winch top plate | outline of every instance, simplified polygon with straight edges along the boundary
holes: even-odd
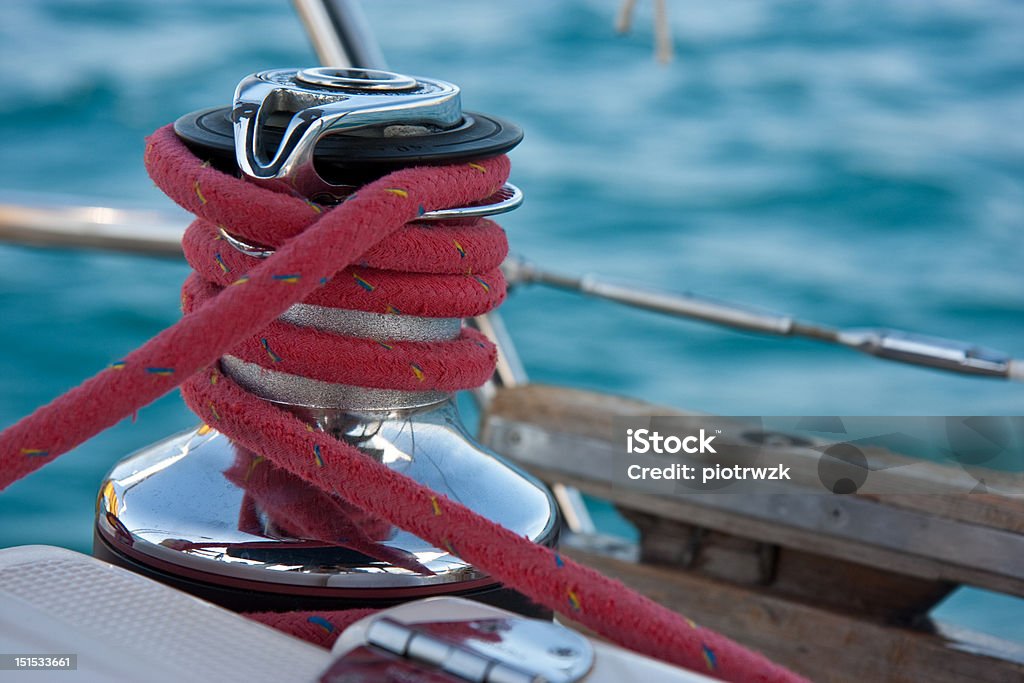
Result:
[[[508,152],[522,141],[523,131],[519,126],[500,118],[473,112],[463,112],[463,124],[448,130],[433,130],[420,134],[392,136],[367,135],[364,130],[358,133],[329,135],[321,140],[314,153],[314,162],[318,171],[328,180],[341,180],[356,172],[382,173],[398,168],[412,165],[452,163],[494,156]],[[236,167],[234,138],[230,106],[196,111],[181,117],[174,124],[175,132],[197,155],[208,159],[219,168],[227,169]],[[265,133],[266,144],[278,145],[285,129],[269,124]]]

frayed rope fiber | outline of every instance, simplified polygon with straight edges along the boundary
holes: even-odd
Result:
[[[298,198],[261,188],[214,169],[190,153],[167,125],[149,137],[145,162],[152,178],[177,203],[198,216],[185,240],[189,259],[196,271],[183,290],[184,317],[122,360],[0,433],[0,489],[24,476],[180,385],[187,404],[207,423],[247,449],[327,493],[336,493],[358,508],[453,552],[500,582],[634,651],[730,681],[794,682],[803,679],[754,652],[667,609],[618,582],[516,534],[367,457],[348,444],[310,428],[295,416],[247,393],[219,371],[217,360],[228,352],[278,370],[352,384],[390,388],[459,390],[479,385],[494,371],[495,349],[482,335],[467,329],[455,340],[425,344],[370,342],[296,329],[275,319],[299,300],[381,313],[455,318],[495,307],[504,298],[505,284],[496,268],[508,249],[498,227],[486,220],[467,225],[427,227],[413,222],[426,211],[474,203],[498,191],[510,172],[506,156],[466,164],[399,170],[364,187],[330,211]],[[221,228],[248,241],[277,248],[267,260],[243,258],[218,237]],[[295,616],[323,632],[344,614]],[[312,358],[331,352],[333,368],[313,367]]]

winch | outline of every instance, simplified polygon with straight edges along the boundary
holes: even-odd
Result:
[[[98,500],[94,554],[238,611],[257,611],[385,606],[420,597],[450,595],[469,597],[533,615],[542,613],[533,604],[459,558],[455,547],[440,548],[363,512],[338,495],[317,488],[219,433],[213,425],[168,438],[119,462],[104,481]],[[368,69],[315,68],[262,71],[241,81],[232,106],[194,112],[177,120],[174,130],[191,151],[218,169],[282,193],[303,197],[318,213],[353,196],[361,185],[408,165],[470,164],[508,151],[523,138],[520,128],[495,117],[461,110],[459,87],[448,82]],[[559,528],[557,509],[545,485],[476,442],[461,422],[452,391],[391,389],[327,381],[282,371],[235,355],[222,356],[218,370],[249,392],[302,418],[311,429],[345,440],[365,455],[537,543],[554,546]],[[296,333],[338,335],[382,346],[457,340],[463,332],[461,318],[354,309],[306,301],[294,305],[277,321]],[[471,205],[423,211],[415,223],[428,232],[516,208],[523,195],[507,183],[493,197]],[[228,273],[231,249],[258,261],[284,245],[264,244],[220,227],[215,261]],[[274,342],[263,338],[263,349],[272,360],[280,360]],[[340,362],[329,356],[318,358],[323,365]],[[373,288],[356,274],[357,285]]]
[[[258,184],[281,185],[318,203],[337,203],[360,185],[396,169],[414,165],[453,163],[503,154],[516,146],[524,135],[518,126],[497,117],[461,110],[460,87],[441,80],[407,76],[377,69],[318,67],[305,69],[280,69],[258,72],[242,80],[236,89],[234,106],[205,109],[183,116],[175,124],[175,132],[195,151],[223,169],[238,169]]]

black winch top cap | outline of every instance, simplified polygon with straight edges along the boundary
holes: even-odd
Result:
[[[490,157],[508,152],[523,139],[523,131],[519,126],[500,118],[473,112],[463,112],[463,124],[448,130],[426,130],[421,134],[395,136],[369,135],[364,130],[326,136],[318,143],[314,156],[317,169],[325,178],[343,182],[353,173],[382,174],[394,169],[415,165],[445,164]],[[193,112],[179,118],[174,125],[175,132],[197,156],[209,160],[221,170],[234,170],[236,166],[231,107],[216,107]],[[265,136],[268,144],[277,145],[283,136],[284,125],[266,124]]]

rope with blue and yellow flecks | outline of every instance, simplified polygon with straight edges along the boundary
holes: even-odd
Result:
[[[158,185],[178,203],[199,216],[184,243],[195,272],[184,285],[183,319],[104,371],[0,433],[0,488],[8,485],[179,385],[190,408],[233,441],[321,490],[337,494],[361,510],[447,549],[502,583],[634,651],[730,681],[796,682],[804,679],[719,634],[699,626],[619,583],[510,531],[364,455],[351,446],[305,424],[295,416],[249,394],[218,370],[217,359],[226,353],[291,373],[334,382],[386,388],[457,390],[482,384],[494,369],[494,346],[470,329],[454,340],[432,343],[392,342],[385,344],[291,329],[275,320],[296,301],[382,312],[461,318],[494,307],[504,297],[504,283],[497,269],[507,247],[488,222],[433,232],[409,223],[427,211],[478,201],[500,189],[510,170],[505,156],[470,164],[401,170],[361,188],[356,195],[329,211],[223,174],[193,156],[167,126],[149,138],[146,165]],[[216,236],[220,226],[255,243],[277,247],[271,258],[255,262],[220,246]],[[328,630],[333,615],[311,615],[310,628]],[[314,359],[328,351],[334,360],[327,369]],[[477,257],[475,243],[494,253]]]

